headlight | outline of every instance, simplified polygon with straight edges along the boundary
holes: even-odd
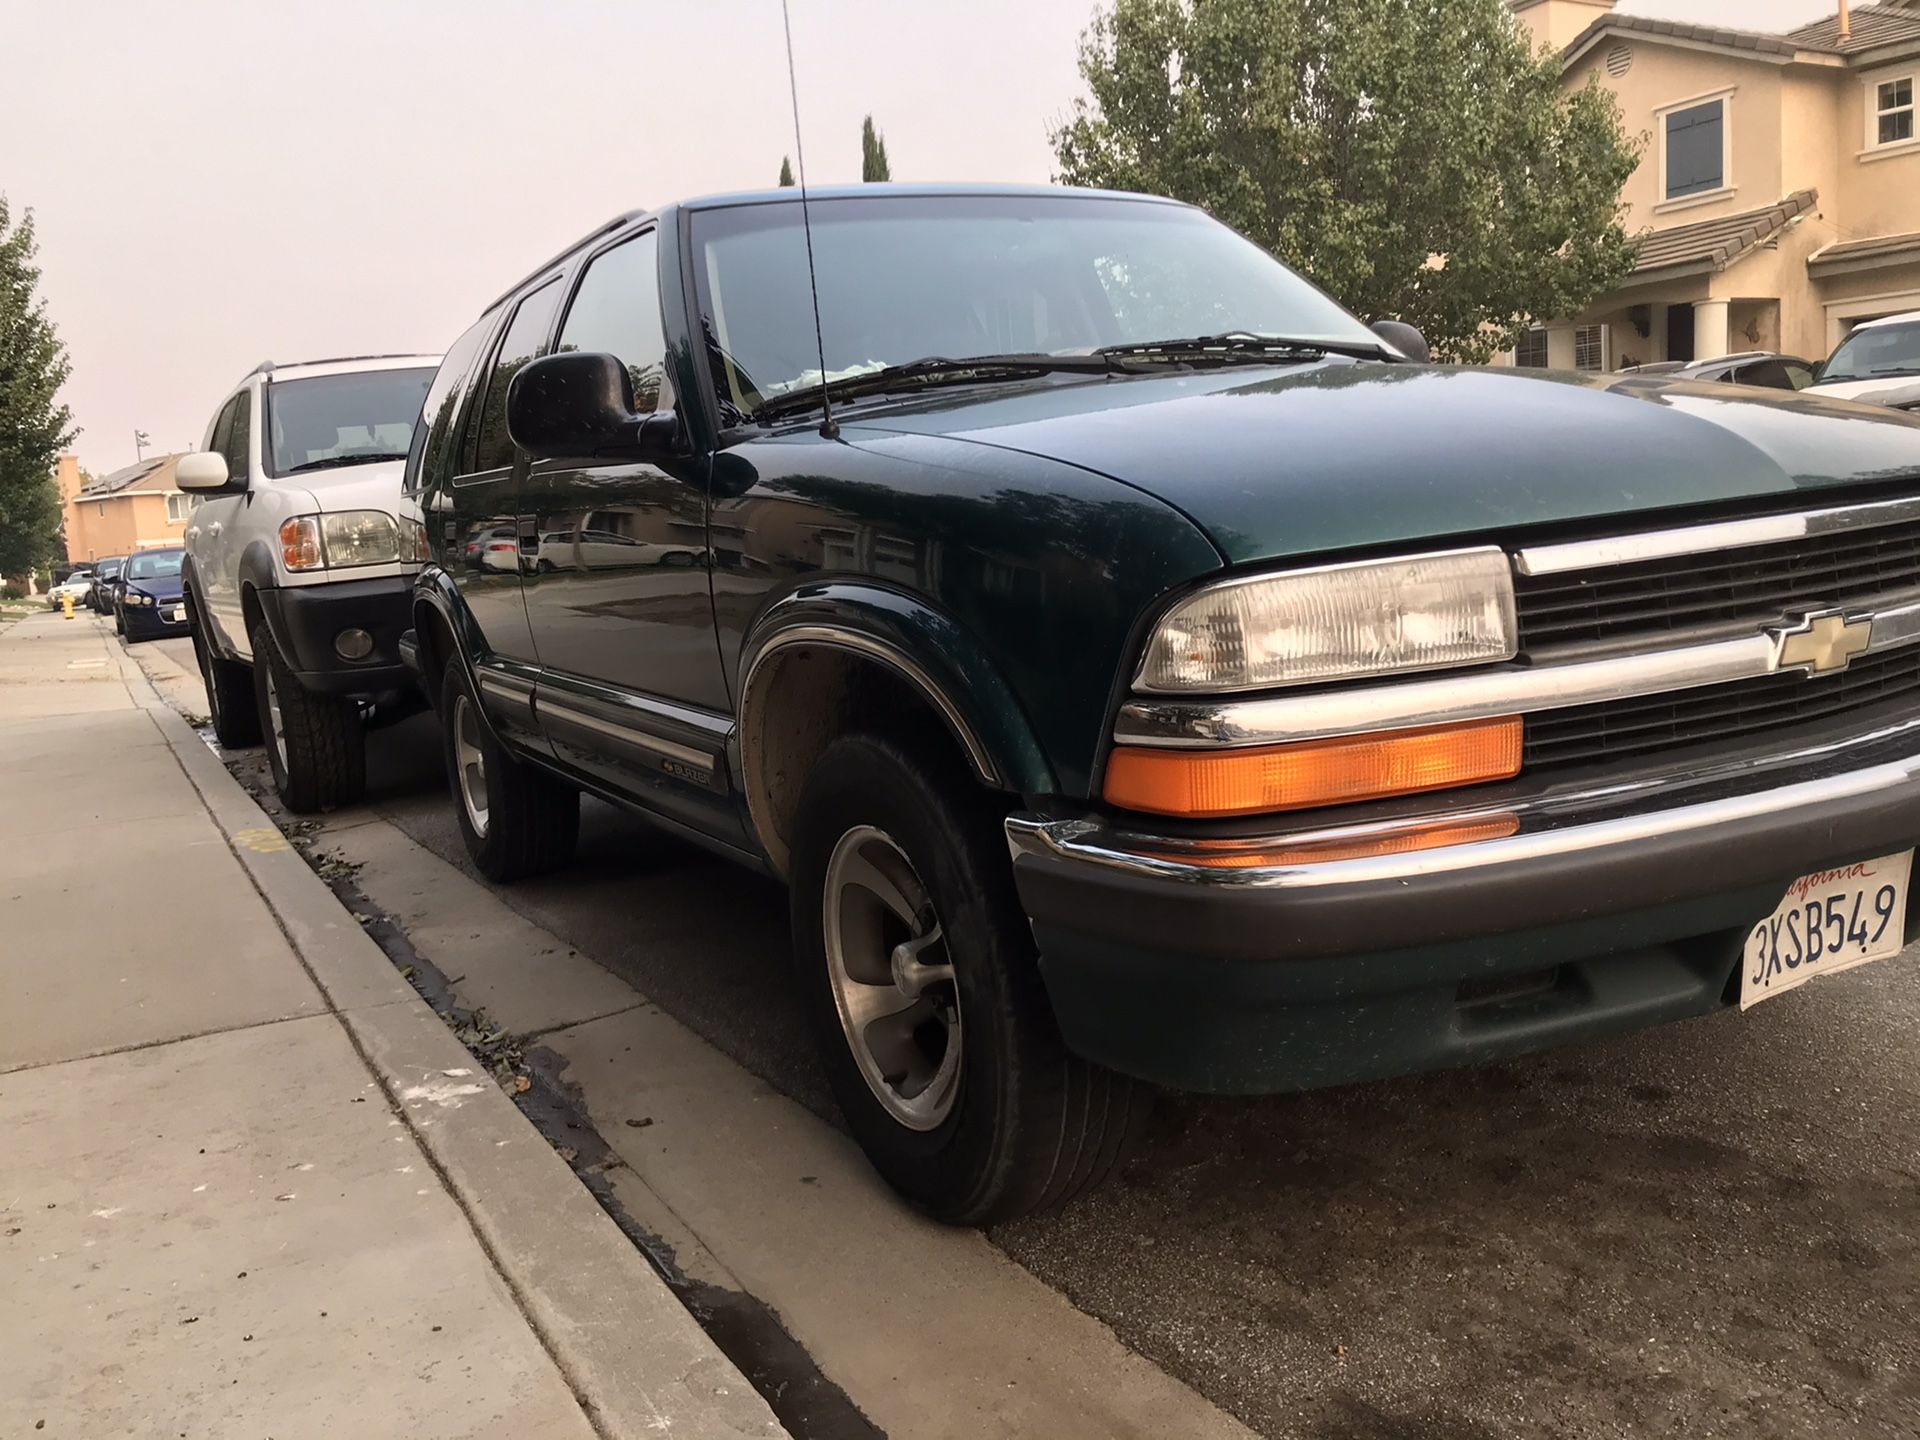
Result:
[[[378,511],[354,511],[322,516],[323,541],[328,567],[339,568],[398,562],[401,558],[399,527],[391,515]]]
[[[124,592],[124,599],[126,603],[136,606],[152,606],[155,602],[149,594],[135,590],[129,589]]]
[[[1134,685],[1143,692],[1230,692],[1506,660],[1515,656],[1517,627],[1509,562],[1503,550],[1491,547],[1392,560],[1337,565],[1232,581],[1208,587],[1174,607],[1153,633]]]
[[[402,553],[402,534],[393,516],[381,511],[354,511],[316,516],[300,516],[282,523],[279,530],[283,562],[291,572],[395,563],[411,557]]]

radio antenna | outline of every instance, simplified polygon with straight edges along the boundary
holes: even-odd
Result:
[[[838,438],[839,429],[832,415],[821,325],[817,280],[811,236],[808,190],[799,111],[789,8],[788,0],[781,0],[795,133],[798,180],[807,254],[809,283],[820,371],[823,418],[820,433],[826,439]]]

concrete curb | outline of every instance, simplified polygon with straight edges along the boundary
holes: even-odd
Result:
[[[148,713],[342,1025],[465,1213],[487,1253],[599,1433],[611,1440],[668,1433],[693,1437],[784,1436],[786,1432],[743,1374],[726,1358],[513,1102],[474,1065],[473,1059],[192,729],[164,700],[122,646],[108,647],[135,702]]]

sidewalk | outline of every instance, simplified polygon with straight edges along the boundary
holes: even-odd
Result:
[[[780,1435],[775,1418],[499,1088],[470,1058],[220,765],[93,620],[35,616],[0,631],[0,1296],[0,1436],[547,1437]]]

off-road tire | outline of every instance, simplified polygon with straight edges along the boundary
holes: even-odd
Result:
[[[207,629],[201,606],[196,600],[191,606],[191,638],[208,699],[209,712],[216,738],[224,749],[237,749],[257,744],[261,741],[260,714],[249,666],[218,656]]]
[[[448,661],[442,680],[439,714],[448,779],[454,811],[470,858],[483,875],[500,884],[561,868],[572,860],[578,837],[580,792],[549,773],[512,757],[496,740],[480,712],[479,702],[458,660]],[[484,831],[474,820],[462,790],[462,735],[482,755],[481,785],[486,799]]]
[[[791,890],[793,946],[807,1010],[833,1090],[853,1134],[882,1176],[914,1206],[942,1222],[982,1226],[1059,1205],[1108,1178],[1145,1127],[1151,1088],[1071,1054],[1062,1040],[1042,982],[1030,925],[1017,897],[1002,831],[1004,809],[938,744],[905,745],[876,735],[852,735],[830,744],[807,777],[793,826]],[[936,911],[956,977],[963,1044],[958,1096],[938,1127],[921,1132],[900,1122],[878,1101],[855,1060],[836,1005],[828,964],[823,910],[829,860],[842,836],[863,825],[885,832],[912,864]]]
[[[281,654],[264,619],[256,624],[251,636],[254,687],[259,725],[264,738],[274,787],[283,804],[294,813],[308,814],[358,803],[365,790],[365,746],[357,704],[347,699],[306,691]],[[276,745],[269,707],[276,697],[281,711],[281,743]]]

